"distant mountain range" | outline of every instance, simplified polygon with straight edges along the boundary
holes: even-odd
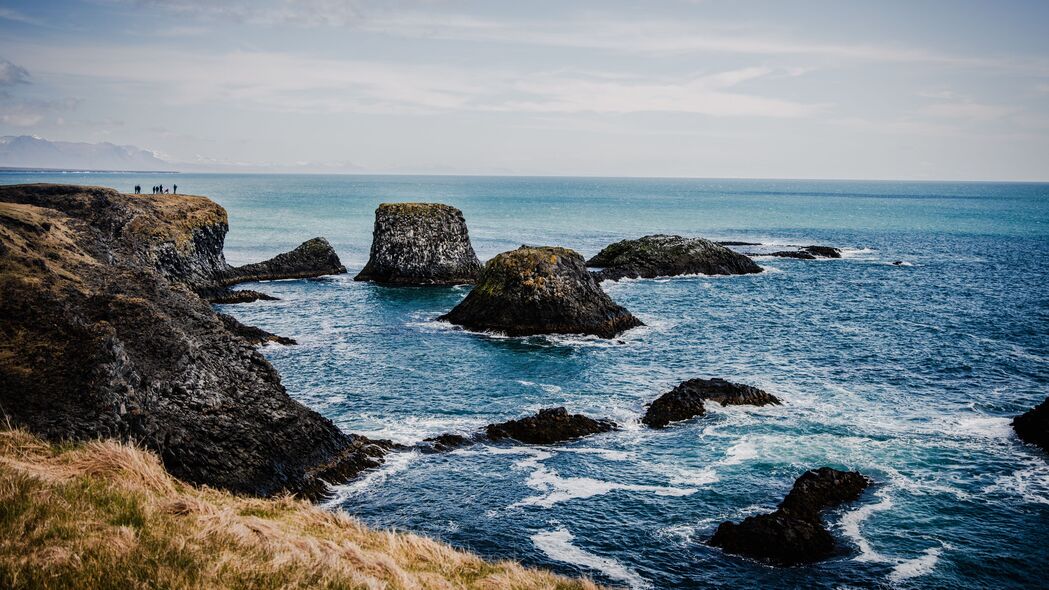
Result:
[[[159,158],[151,151],[128,145],[117,145],[110,143],[92,143],[52,141],[33,136],[0,136],[0,167],[76,170],[149,171],[173,171],[179,169],[176,165]]]

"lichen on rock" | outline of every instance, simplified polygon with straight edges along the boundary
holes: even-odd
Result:
[[[369,261],[355,279],[359,281],[372,281],[380,284],[412,286],[469,284],[475,281],[481,265],[471,245],[465,220],[461,211],[454,207],[436,203],[384,203],[377,208]]]
[[[612,301],[586,269],[583,258],[576,252],[566,248],[546,246],[522,246],[516,250],[501,253],[488,262],[482,270],[477,284],[467,297],[441,319],[473,330],[501,332],[511,336],[523,336],[541,334],[586,334],[610,338],[626,330],[644,324],[625,309]]]
[[[618,280],[622,278],[649,278],[690,274],[723,275],[760,273],[762,269],[747,256],[733,251],[720,244],[700,238],[687,238],[680,236],[658,234],[631,240],[624,240],[607,246],[587,262],[587,266],[601,268],[595,274],[599,280]]]

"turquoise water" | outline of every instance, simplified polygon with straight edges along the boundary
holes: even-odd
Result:
[[[1049,543],[1049,465],[1044,454],[1017,441],[1008,420],[1049,396],[1049,184],[524,178],[46,174],[6,174],[0,182],[52,181],[97,184],[128,190],[133,184],[178,183],[182,192],[209,195],[229,210],[231,226],[226,256],[234,264],[266,258],[318,234],[330,238],[351,273],[340,277],[253,285],[282,299],[224,308],[240,319],[301,342],[295,347],[267,346],[262,351],[278,367],[291,394],[351,431],[409,443],[443,432],[471,432],[484,425],[555,405],[617,420],[625,429],[554,447],[479,445],[445,455],[395,454],[385,466],[339,489],[334,503],[373,525],[419,531],[491,557],[510,558],[615,585],[641,587],[817,587],[1026,588],[1044,586]],[[613,240],[656,232],[785,244],[829,244],[846,249],[842,260],[808,261],[758,258],[767,273],[738,277],[694,277],[604,283],[607,292],[648,324],[612,341],[570,337],[501,338],[464,332],[434,320],[464,297],[468,288],[391,289],[351,281],[367,259],[374,208],[382,201],[440,201],[462,208],[481,259],[524,243],[565,245],[589,256]],[[824,465],[861,470],[878,482],[860,502],[826,516],[845,554],[817,565],[778,570],[724,554],[703,544],[720,522],[772,509],[803,470]],[[715,376],[762,387],[788,402],[776,408],[713,408],[709,416],[657,432],[638,426],[643,405],[686,378]]]

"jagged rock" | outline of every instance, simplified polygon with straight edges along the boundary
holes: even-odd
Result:
[[[486,264],[474,289],[450,312],[440,318],[469,329],[502,332],[512,336],[543,334],[588,334],[611,338],[623,331],[644,324],[623,307],[616,304],[603,291],[585,267],[582,257],[573,250],[558,247],[536,246],[523,246],[515,250],[499,254]]]
[[[715,243],[724,246],[759,246],[763,244],[759,243],[741,241],[719,241]]]
[[[841,250],[833,247],[813,245],[799,248],[798,250],[786,251],[780,251],[764,254],[769,256],[810,260],[821,258],[841,258]]]
[[[228,285],[246,282],[288,279],[311,278],[326,275],[346,273],[346,270],[330,243],[322,237],[315,237],[303,243],[290,252],[283,253],[265,261],[232,268],[223,275],[222,283]]]
[[[529,444],[550,444],[598,433],[611,431],[617,428],[616,424],[608,420],[596,420],[580,414],[569,414],[564,407],[541,409],[536,415],[487,426],[485,431],[488,437],[494,440],[509,438]]]
[[[157,452],[171,473],[184,480],[249,494],[270,495],[286,492],[314,495],[324,488],[324,481],[336,481],[380,462],[378,448],[365,438],[345,435],[330,421],[288,397],[276,371],[246,339],[232,333],[207,302],[188,289],[209,284],[225,269],[221,247],[226,228],[226,211],[206,198],[177,195],[125,195],[105,188],[52,185],[0,186],[0,241],[6,254],[0,260],[0,407],[11,423],[53,440],[92,440],[103,436],[135,441]]]
[[[393,285],[449,285],[474,283],[482,266],[471,245],[466,224],[461,210],[447,205],[432,203],[385,203],[377,208],[369,261],[354,280]]]
[[[473,443],[477,441],[477,437],[469,437],[458,434],[451,433],[447,433],[432,437],[426,438],[418,447],[424,452],[438,453],[450,451]]]
[[[243,338],[252,344],[262,344],[266,342],[272,342],[284,345],[295,345],[298,343],[294,339],[286,337],[278,336],[267,331],[253,326],[246,325],[231,316],[224,314],[218,314],[227,330]]]
[[[1039,446],[1045,451],[1049,453],[1049,397],[1034,408],[1014,419],[1012,425],[1019,438],[1025,442]]]
[[[278,298],[255,290],[241,289],[236,290],[226,287],[212,289],[198,290],[198,294],[211,303],[216,304],[231,304],[248,303],[261,300],[270,301],[280,300]]]
[[[718,378],[711,379],[693,379],[683,382],[669,392],[661,396],[649,405],[642,422],[650,427],[661,428],[672,422],[685,420],[705,414],[704,401],[714,401],[724,405],[781,405],[781,401],[773,395],[754,387],[734,383]]]
[[[856,500],[871,483],[867,478],[856,472],[846,472],[825,467],[807,472],[797,479],[791,491],[775,512],[749,517],[739,523],[725,522],[719,526],[709,543],[727,552],[765,560],[777,565],[793,565],[815,561],[831,556],[836,550],[834,539],[820,519],[820,513],[825,509]]]
[[[649,278],[690,274],[722,275],[759,273],[763,270],[748,257],[709,240],[668,235],[652,235],[633,240],[625,240],[609,245],[587,262],[587,266],[602,268],[594,273],[599,280],[618,280],[622,278]]]

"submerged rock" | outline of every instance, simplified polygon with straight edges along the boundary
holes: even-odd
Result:
[[[223,275],[222,282],[227,285],[246,282],[289,279],[312,278],[325,275],[346,273],[346,270],[330,243],[325,238],[316,237],[301,244],[292,251],[280,254],[265,261],[232,268]]]
[[[465,220],[461,211],[448,205],[432,203],[385,203],[377,208],[369,261],[354,280],[393,285],[446,285],[474,283],[482,266],[471,245]]]
[[[1049,397],[1039,405],[1014,419],[1012,425],[1019,438],[1025,442],[1039,446],[1045,451],[1049,453]]]
[[[798,250],[780,251],[764,254],[768,256],[813,260],[819,258],[841,258],[841,250],[833,247],[813,245],[799,248]]]
[[[825,467],[807,472],[797,479],[790,493],[774,512],[750,517],[739,523],[723,522],[708,543],[721,548],[726,552],[761,559],[777,565],[793,565],[815,561],[831,556],[836,550],[835,540],[820,519],[821,511],[848,502],[855,501],[871,483],[866,477],[856,472],[846,472]]]
[[[763,270],[747,256],[733,251],[720,244],[700,238],[687,238],[671,235],[651,235],[634,240],[625,240],[609,245],[587,262],[587,266],[602,268],[594,273],[599,280],[618,280],[622,278],[649,278],[690,274],[722,275],[759,273]]]
[[[90,440],[109,437],[132,441],[158,453],[170,473],[186,481],[250,494],[271,495],[289,492],[311,496],[319,493],[325,485],[379,464],[382,450],[366,439],[344,434],[332,422],[289,397],[272,365],[193,291],[213,284],[226,270],[220,247],[226,230],[226,211],[207,198],[178,195],[125,195],[106,188],[57,185],[0,186],[0,298],[0,407],[13,424],[53,440]]]
[[[683,382],[669,392],[661,396],[649,405],[642,422],[652,428],[662,428],[672,422],[685,420],[705,414],[704,401],[714,401],[724,405],[781,405],[781,401],[773,395],[754,387],[734,383],[718,378],[711,379],[693,379]]]
[[[564,407],[541,409],[536,415],[486,426],[486,435],[493,440],[510,438],[529,444],[550,444],[598,433],[607,432],[617,429],[617,424],[608,420],[596,420],[580,414],[569,414]]]
[[[415,445],[423,452],[438,453],[450,451],[477,442],[480,437],[476,436],[470,437],[454,433],[447,433],[424,439],[422,443]]]
[[[611,338],[623,331],[643,324],[628,311],[611,300],[586,269],[582,257],[573,250],[558,247],[538,246],[523,246],[515,250],[499,254],[487,263],[481,272],[478,283],[463,301],[440,319],[474,330],[503,332],[511,336],[523,336],[541,334],[587,334]]]

